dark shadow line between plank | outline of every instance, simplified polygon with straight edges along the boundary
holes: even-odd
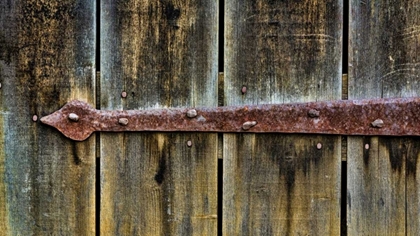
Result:
[[[95,89],[96,109],[100,110],[101,106],[100,105],[101,89],[100,82],[100,69],[101,69],[100,65],[101,61],[100,54],[100,37],[101,33],[100,22],[100,0],[96,0],[95,12],[96,16],[95,21],[96,26],[95,49],[95,64],[96,68]],[[95,235],[100,236],[100,212],[101,202],[100,195],[101,197],[100,174],[101,169],[100,166],[101,157],[100,146],[100,134],[96,133],[95,147],[96,151],[95,166]]]

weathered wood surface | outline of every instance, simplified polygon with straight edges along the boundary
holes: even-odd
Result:
[[[81,99],[94,105],[95,39],[95,7],[92,1],[76,1],[72,0],[58,1],[19,0],[17,1],[0,1],[0,178],[0,235],[95,235],[95,149],[94,136],[84,143],[72,142],[53,129],[32,121],[33,114],[40,117],[54,111],[72,99]]]
[[[225,99],[228,105],[298,102],[341,99],[341,48],[342,26],[342,1],[323,1],[226,1],[225,50]],[[340,235],[340,176],[341,172],[340,137],[307,135],[239,134],[224,134],[223,235]],[[319,151],[316,147],[318,142],[323,146]],[[246,93],[241,91],[245,85]]]
[[[113,1],[107,0],[101,2],[101,109],[143,109],[163,107],[217,106],[218,46],[218,8],[217,1],[192,0],[184,1]],[[126,134],[101,134],[101,209],[100,219],[101,235],[217,235],[217,134],[124,133]],[[121,97],[123,90],[127,95],[126,99]],[[192,146],[188,148],[187,141],[191,141]]]
[[[348,137],[348,186],[347,207],[348,235],[420,235],[420,177],[419,173],[420,143],[418,138],[378,138]],[[420,1],[415,0],[403,1],[391,0],[393,1],[351,1],[350,5],[349,56],[349,99],[392,97],[411,97],[420,95],[420,33]],[[380,117],[372,117],[373,120]]]

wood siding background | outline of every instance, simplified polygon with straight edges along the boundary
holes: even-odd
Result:
[[[52,1],[18,0],[16,1],[1,1],[0,6],[0,131],[0,231],[2,235],[93,235],[95,230],[95,135],[85,142],[75,142],[66,138],[55,130],[40,124],[39,118],[55,111],[68,101],[76,98],[94,104],[95,98],[95,2],[80,0]],[[37,123],[31,120],[35,114],[38,118]]]
[[[185,1],[101,1],[101,109],[143,109],[173,107],[217,106],[218,58],[218,1],[191,0]],[[101,134],[101,211],[100,219],[101,235],[217,235],[217,134],[181,133],[123,133],[121,134]],[[124,90],[127,94],[126,99],[120,96]],[[192,147],[186,146],[189,139],[192,143]]]
[[[348,194],[347,198],[348,218],[348,235],[420,235],[420,177],[419,172],[420,144],[420,138],[364,137],[348,137]],[[420,30],[420,1],[402,1],[392,0],[373,2],[351,1],[350,8],[349,41],[349,99],[400,97],[411,97],[420,96]],[[367,143],[371,148],[364,148]],[[381,117],[371,117],[374,120]]]
[[[341,98],[341,71],[342,5],[341,1],[249,1],[226,1],[225,40],[225,94],[226,105],[236,105],[334,100]],[[341,174],[340,137],[333,136],[263,134],[224,134],[223,216],[223,235],[338,235],[340,231],[340,179]],[[318,142],[324,146],[320,151],[316,147]],[[243,85],[247,88],[246,94],[241,94]]]
[[[338,235],[342,233],[349,235],[420,235],[420,137],[346,137],[319,135],[177,133],[107,133],[95,134],[84,142],[71,141],[54,129],[41,124],[39,118],[57,110],[67,102],[74,99],[82,100],[102,109],[147,109],[171,107],[198,107],[335,100],[342,98],[341,90],[348,91],[348,99],[420,96],[420,0],[341,1],[335,0],[319,1],[233,0],[229,1],[173,0],[152,1],[148,0],[102,0],[98,9],[96,1],[76,0],[3,0],[0,4],[0,235],[183,235]],[[342,82],[343,54],[348,43],[348,82]],[[349,42],[345,41],[345,15],[349,3]],[[224,79],[218,79],[221,58],[224,65]],[[101,69],[101,77],[94,78],[97,67]],[[223,164],[223,172],[218,172],[218,162]],[[224,20],[224,31],[218,26]],[[343,201],[347,206],[346,211],[341,207]],[[223,186],[217,184],[222,178]]]

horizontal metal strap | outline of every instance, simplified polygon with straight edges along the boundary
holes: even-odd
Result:
[[[346,100],[285,104],[252,105],[240,106],[189,109],[185,108],[141,110],[113,110],[109,111],[97,110],[85,102],[75,100],[70,102],[59,110],[50,115],[43,117],[41,121],[56,128],[70,139],[81,141],[86,139],[95,131],[121,132],[128,131],[194,132],[239,132],[262,133],[302,133],[348,135],[377,135],[400,136],[420,136],[420,98],[397,98],[393,99]]]

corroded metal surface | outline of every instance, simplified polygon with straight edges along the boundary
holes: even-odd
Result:
[[[108,131],[112,132],[135,131],[194,132],[240,132],[263,133],[305,133],[351,135],[380,135],[403,136],[420,136],[420,98],[398,98],[396,99],[383,99],[344,101],[312,102],[308,103],[283,104],[229,107],[205,108],[154,109],[150,110],[102,111],[92,108],[89,104],[76,100],[70,102],[58,111],[41,119],[42,122],[56,128],[69,138],[80,141],[85,140],[95,131]]]

